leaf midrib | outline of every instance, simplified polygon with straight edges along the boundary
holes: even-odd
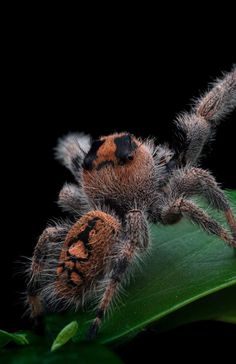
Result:
[[[209,295],[224,289],[232,286],[236,284],[236,276],[235,279],[231,280],[231,282],[226,282],[205,292],[203,292],[197,295],[192,297],[189,299],[184,300],[180,303],[177,304],[173,306],[167,310],[160,313],[154,316],[150,319],[148,320],[144,320],[142,323],[132,327],[131,329],[126,330],[119,334],[100,341],[105,344],[111,342],[111,341],[115,341],[124,336],[129,334],[130,333],[140,329],[151,324],[151,323],[160,319],[171,313],[172,313],[181,308],[191,303]]]

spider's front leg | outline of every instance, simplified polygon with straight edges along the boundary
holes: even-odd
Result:
[[[35,247],[31,263],[29,270],[29,280],[27,286],[27,302],[30,312],[30,316],[35,320],[42,315],[44,309],[43,304],[40,297],[40,292],[42,288],[42,275],[48,255],[49,245],[56,243],[63,240],[68,230],[68,227],[57,226],[53,226],[45,229],[41,235],[36,246]]]
[[[88,338],[92,339],[96,336],[105,314],[109,307],[120,286],[124,280],[129,271],[129,269],[138,258],[140,253],[145,251],[147,249],[149,241],[148,227],[146,219],[142,211],[140,210],[130,210],[127,215],[124,228],[120,231],[119,237],[114,248],[112,260],[111,270],[104,279],[105,285],[104,290],[99,303],[96,317],[89,329]]]

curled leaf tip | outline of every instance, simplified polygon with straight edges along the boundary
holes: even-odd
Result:
[[[72,322],[65,326],[58,334],[53,343],[51,347],[51,352],[52,352],[58,349],[65,344],[72,338],[77,334],[78,329],[78,325],[77,321],[72,321]]]

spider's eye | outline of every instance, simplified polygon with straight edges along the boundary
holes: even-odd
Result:
[[[116,157],[121,165],[125,164],[128,161],[132,161],[134,158],[134,153],[137,147],[137,145],[133,140],[130,134],[126,134],[116,138],[114,140],[116,147],[116,151],[115,153]]]

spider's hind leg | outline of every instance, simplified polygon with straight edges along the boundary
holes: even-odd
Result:
[[[203,196],[209,204],[215,209],[223,212],[225,216],[232,233],[232,235],[236,243],[236,220],[227,198],[224,193],[220,188],[217,183],[214,177],[207,171],[199,168],[192,167],[178,170],[171,178],[167,186],[170,194],[174,192],[176,198],[180,198],[182,197],[186,198],[195,195]]]
[[[236,249],[236,242],[220,224],[208,215],[201,209],[194,204],[193,202],[186,200],[182,198],[177,199],[169,200],[162,207],[161,215],[162,223],[167,224],[172,223],[173,218],[176,214],[177,217],[183,216],[190,220],[198,225],[208,233],[213,234],[217,236],[221,239],[228,245]]]

